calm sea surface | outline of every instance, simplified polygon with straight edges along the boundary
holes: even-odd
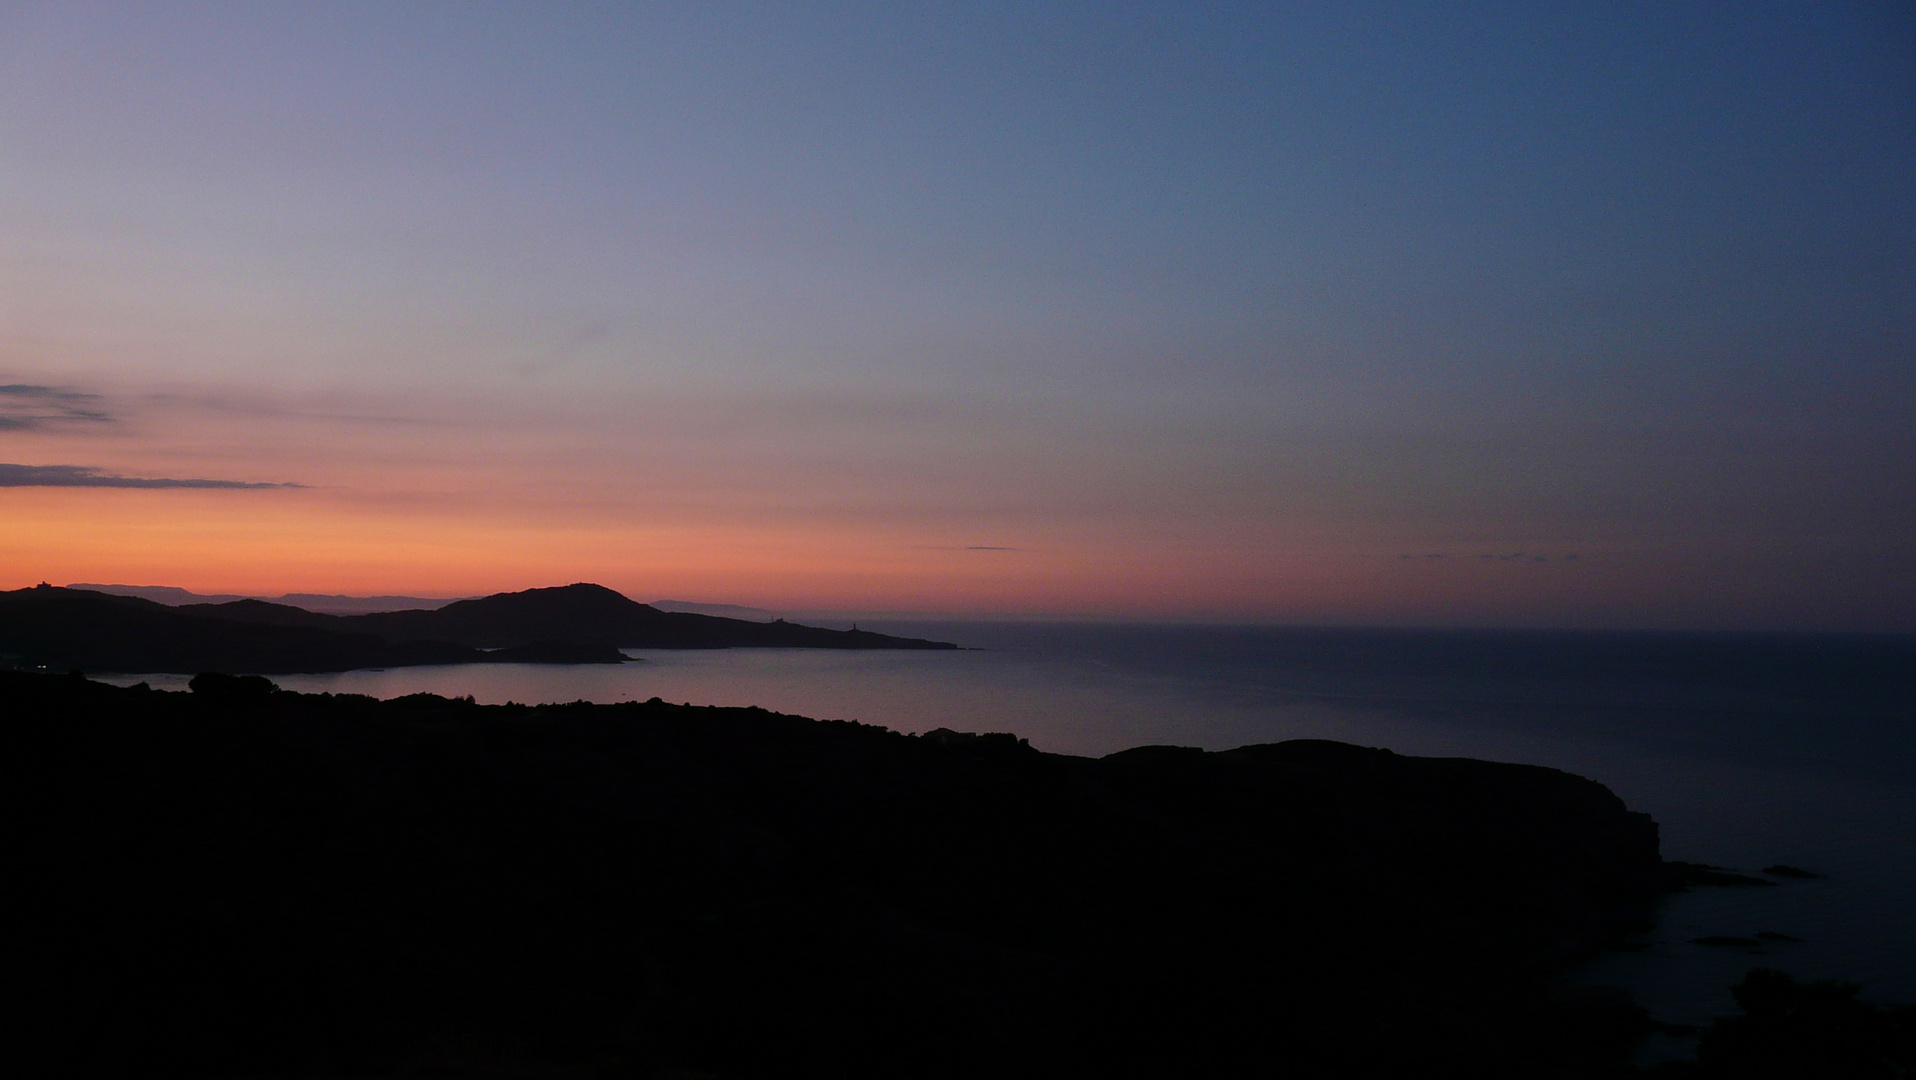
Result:
[[[1038,624],[893,622],[863,628],[959,642],[967,652],[851,652],[796,650],[631,651],[642,662],[619,666],[460,665],[276,678],[285,688],[391,696],[423,691],[495,702],[648,700],[767,708],[819,718],[852,718],[912,733],[933,728],[1015,732],[1042,750],[1093,756],[1152,742],[1221,748],[1298,738],[1328,738],[1420,755],[1454,755],[1549,765],[1598,779],[1661,823],[1665,856],[1753,871],[1781,861],[1826,876],[1767,888],[1697,890],[1667,899],[1649,949],[1605,956],[1574,975],[1579,981],[1627,986],[1661,1020],[1694,1023],[1734,1009],[1726,988],[1753,965],[1858,982],[1873,1001],[1916,1001],[1916,783],[1916,637],[1874,637],[1323,630]],[[1779,931],[1803,940],[1753,951],[1693,945],[1691,938]],[[1669,1041],[1646,1049],[1651,1057],[1684,1051]],[[160,688],[184,682],[181,677],[143,676]]]

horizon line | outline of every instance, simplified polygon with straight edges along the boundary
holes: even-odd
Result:
[[[447,596],[384,592],[363,594],[302,590],[272,594],[252,592],[200,592],[179,586],[114,583],[72,583],[57,587],[88,591],[116,588],[174,592],[193,598],[225,602],[240,600],[282,601],[295,596],[343,600],[426,600],[447,603],[581,584],[595,585],[647,606],[666,603],[753,610],[795,621],[828,622],[864,621],[1029,624],[1294,630],[1490,633],[1635,634],[1754,636],[1800,635],[1868,637],[1916,637],[1916,629],[1849,629],[1793,626],[1615,625],[1503,622],[1443,622],[1432,620],[1355,620],[1287,619],[1280,616],[1224,613],[1174,614],[1119,614],[1092,612],[990,612],[925,609],[885,609],[784,607],[735,602],[670,598],[640,600],[628,592],[593,582],[579,581],[556,585]],[[52,584],[45,580],[19,589]]]

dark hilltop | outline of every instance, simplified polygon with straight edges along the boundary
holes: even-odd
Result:
[[[0,593],[0,664],[26,668],[189,673],[207,670],[259,673],[314,672],[427,664],[520,662],[551,663],[623,663],[622,648],[673,649],[780,647],[851,649],[954,649],[956,645],[855,630],[840,631],[779,621],[766,623],[692,613],[660,611],[601,586],[583,583],[459,601],[434,609],[337,616],[254,599],[171,606],[140,598],[45,586]]]

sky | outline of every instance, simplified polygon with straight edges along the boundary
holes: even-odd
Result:
[[[468,595],[590,579],[634,595],[816,611],[1410,625],[1916,631],[1916,15],[1895,3],[963,4],[0,4],[0,587],[79,581],[178,585],[204,592]]]

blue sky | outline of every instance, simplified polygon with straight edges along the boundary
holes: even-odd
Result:
[[[62,533],[114,520],[136,537],[190,512],[224,520],[207,559],[152,563],[149,571],[224,589],[254,581],[337,591],[405,587],[430,565],[449,592],[542,583],[562,567],[517,553],[556,549],[615,586],[761,604],[1359,621],[1916,628],[1916,18],[1889,4],[1342,5],[20,6],[0,12],[0,382],[87,397],[112,418],[0,428],[0,462],[303,487],[148,495],[24,489],[40,539],[0,552],[0,564],[36,581]],[[433,559],[244,554],[250,513],[424,545],[435,528],[489,539]],[[1573,573],[1516,582],[1449,564],[1519,551],[1578,556]],[[995,565],[923,552],[1012,547]],[[686,552],[725,551],[739,572]]]

